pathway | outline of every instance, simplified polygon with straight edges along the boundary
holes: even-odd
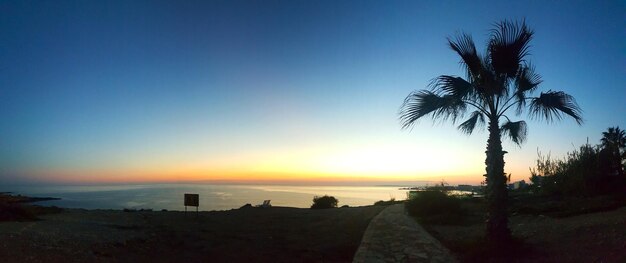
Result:
[[[353,263],[389,262],[458,262],[446,248],[442,246],[440,242],[434,238],[412,218],[408,216],[405,212],[403,204],[397,204],[388,207],[373,218],[365,232],[360,245],[353,260]]]

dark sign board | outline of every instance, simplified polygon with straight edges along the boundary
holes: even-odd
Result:
[[[189,194],[185,193],[184,196],[184,205],[187,206],[193,206],[198,207],[199,205],[199,194]]]

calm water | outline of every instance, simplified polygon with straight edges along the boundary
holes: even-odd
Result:
[[[345,205],[356,206],[370,205],[379,200],[388,200],[392,198],[402,200],[406,198],[406,190],[400,190],[396,187],[388,186],[293,186],[271,185],[221,185],[199,184],[151,184],[145,185],[89,186],[45,186],[11,187],[11,189],[0,189],[0,191],[10,191],[17,194],[40,197],[58,197],[62,200],[40,202],[36,204],[72,208],[103,209],[118,209],[129,208],[133,209],[176,210],[184,210],[183,201],[183,193],[196,193],[200,195],[200,211],[216,210],[226,210],[240,207],[248,203],[255,205],[260,204],[268,198],[273,206],[299,207],[303,208],[310,207],[313,197],[317,195],[330,195],[336,197],[339,201],[339,206]]]

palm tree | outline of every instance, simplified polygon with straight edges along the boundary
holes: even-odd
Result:
[[[459,125],[458,129],[469,135],[475,128],[488,122],[488,137],[486,155],[486,197],[488,201],[487,238],[493,242],[507,242],[511,237],[508,226],[506,174],[504,172],[504,152],[502,148],[501,136],[507,136],[519,146],[525,141],[527,133],[527,125],[525,121],[512,121],[509,117],[509,111],[519,116],[527,109],[530,117],[544,119],[549,123],[567,116],[572,117],[579,125],[583,122],[580,109],[572,96],[560,91],[541,92],[538,97],[530,97],[542,82],[531,63],[525,59],[528,54],[529,43],[533,36],[533,31],[528,28],[524,22],[503,21],[495,24],[489,38],[485,55],[477,53],[472,37],[467,34],[460,34],[454,39],[448,38],[448,44],[461,58],[460,62],[466,71],[466,78],[450,75],[442,75],[431,81],[430,90],[414,91],[407,96],[400,109],[399,115],[403,130],[412,127],[419,118],[429,115],[434,119],[450,120],[455,124],[457,119],[463,118],[468,109],[472,109],[468,119]]]
[[[626,155],[626,133],[624,130],[620,130],[619,126],[615,127],[609,127],[606,132],[602,132],[603,136],[601,139],[601,143],[602,147],[610,152],[611,156],[611,161],[612,169],[617,169],[618,175],[623,175],[623,170],[622,160]]]

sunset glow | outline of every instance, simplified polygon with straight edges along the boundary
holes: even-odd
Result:
[[[0,168],[0,183],[60,183],[225,182],[331,183],[344,182],[379,184],[423,181],[479,184],[483,179],[487,133],[479,130],[469,137],[459,132],[454,124],[423,120],[411,130],[401,130],[397,110],[410,91],[427,88],[432,78],[442,74],[464,75],[457,56],[446,45],[446,38],[462,31],[472,34],[477,45],[483,48],[488,26],[502,18],[523,19],[536,31],[530,57],[543,79],[541,90],[564,90],[577,99],[586,122],[582,127],[567,119],[550,125],[521,115],[529,124],[528,140],[521,148],[504,140],[506,171],[515,180],[528,179],[538,151],[560,156],[588,140],[595,145],[606,126],[625,125],[624,52],[626,37],[623,27],[623,4],[582,3],[563,6],[556,3],[494,3],[483,6],[460,2],[452,14],[445,3],[399,2],[270,2],[210,1],[177,5],[131,2],[116,6],[101,2],[44,2],[30,6],[20,1],[0,4],[2,45],[0,49]]]

